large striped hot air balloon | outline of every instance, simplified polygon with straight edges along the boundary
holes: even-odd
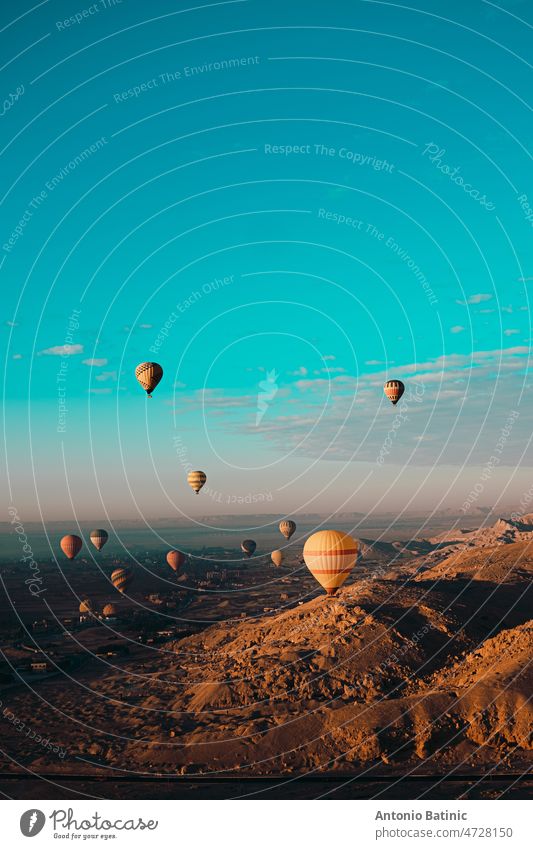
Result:
[[[99,552],[106,543],[109,535],[105,529],[95,529],[90,532],[90,539],[92,543]]]
[[[193,489],[196,494],[198,494],[200,490],[204,485],[207,479],[206,474],[202,471],[192,471],[188,473],[187,480],[189,486]]]
[[[172,550],[167,553],[166,558],[169,565],[176,573],[181,567],[185,563],[186,559],[185,555],[181,552],[177,550]]]
[[[288,541],[294,533],[296,529],[296,525],[294,521],[290,520],[282,520],[279,525],[279,530]]]
[[[346,533],[334,530],[322,530],[308,538],[304,546],[303,555],[306,565],[317,581],[322,585],[329,595],[334,595],[336,591],[344,582],[351,571],[357,559],[358,549],[358,542]]]
[[[130,569],[121,567],[113,571],[111,575],[111,580],[114,586],[119,592],[124,593],[131,583],[134,575]]]
[[[73,560],[82,548],[82,541],[80,537],[76,535],[65,535],[60,542],[60,546],[63,552],[69,560]]]
[[[282,565],[283,559],[283,552],[280,550],[274,550],[271,554],[271,558],[272,562],[275,566],[279,567]]]
[[[404,393],[405,387],[402,381],[398,380],[390,380],[385,383],[384,388],[384,392],[387,398],[391,401],[393,405],[396,405]]]
[[[141,386],[147,393],[149,398],[153,396],[151,394],[160,381],[163,375],[163,369],[158,363],[152,362],[143,362],[136,367],[135,374],[136,378]]]
[[[256,541],[249,539],[244,539],[241,544],[241,550],[248,556],[246,557],[251,557],[254,553],[256,549]]]

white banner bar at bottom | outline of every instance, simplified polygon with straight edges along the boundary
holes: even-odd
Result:
[[[59,800],[3,801],[0,810],[2,814],[2,844],[7,847],[28,846],[28,839],[36,837],[35,847],[80,844],[144,847],[148,846],[229,849],[271,849],[273,845],[322,849],[336,845],[365,849],[370,846],[421,849],[432,847],[498,846],[513,849],[532,849],[531,801],[433,801],[237,800],[95,800]]]

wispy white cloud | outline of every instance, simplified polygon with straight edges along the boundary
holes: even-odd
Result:
[[[466,328],[460,325],[455,325],[450,328],[451,333],[453,334],[457,334],[463,332]]]
[[[510,336],[515,335],[520,333],[519,329],[508,329],[504,330],[504,335],[506,336]]]
[[[490,294],[486,294],[482,293],[480,294],[475,294],[468,297],[466,301],[461,300],[457,300],[456,303],[464,306],[469,305],[473,305],[477,304],[491,300],[493,296]]]
[[[308,372],[307,368],[303,366],[299,366],[298,369],[295,370],[288,373],[290,376],[303,377],[307,376]]]
[[[82,361],[82,363],[88,366],[102,367],[108,364],[108,359],[104,358],[90,358]]]
[[[66,345],[62,345],[54,346],[39,352],[39,355],[66,356],[77,355],[83,353],[84,348],[82,344]]]
[[[88,393],[100,395],[104,395],[111,394],[112,390],[111,388],[91,388]]]
[[[15,360],[18,360],[23,358],[22,354],[18,353],[15,353],[12,358]]]
[[[112,381],[116,382],[117,378],[117,371],[107,371],[100,374],[96,375],[96,380],[104,382],[108,381]]]

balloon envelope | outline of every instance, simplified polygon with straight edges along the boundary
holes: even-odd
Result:
[[[384,392],[387,398],[391,401],[393,405],[396,405],[404,393],[405,387],[402,381],[396,380],[390,380],[385,383],[384,388]]]
[[[113,571],[111,575],[111,580],[116,589],[122,593],[128,588],[131,583],[134,575],[130,569],[121,567]]]
[[[166,558],[169,565],[176,573],[185,562],[186,558],[184,554],[177,550],[172,550],[167,553]]]
[[[69,560],[73,560],[82,548],[82,541],[80,537],[76,535],[65,535],[60,542],[60,546],[63,552]]]
[[[252,556],[256,549],[256,541],[249,539],[245,539],[241,544],[241,549],[248,557]]]
[[[97,549],[97,550],[101,550],[106,543],[108,539],[108,534],[106,530],[102,529],[95,529],[90,532],[90,539],[93,544]]]
[[[282,565],[283,559],[283,552],[280,550],[276,550],[271,553],[271,559],[274,565],[278,567]]]
[[[192,471],[188,473],[187,480],[188,483],[197,495],[204,485],[207,479],[206,474],[202,471]]]
[[[279,530],[288,541],[294,533],[296,529],[296,525],[294,521],[290,520],[282,520],[279,525]]]
[[[149,398],[163,376],[163,369],[158,363],[152,362],[143,362],[136,367],[135,374],[137,380],[141,386],[147,393]]]
[[[352,569],[357,559],[358,549],[358,542],[346,533],[334,530],[322,530],[308,538],[304,546],[303,555],[306,565],[315,578],[326,590],[329,595],[334,595],[336,591],[345,581]]]

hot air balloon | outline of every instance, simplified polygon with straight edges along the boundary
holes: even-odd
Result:
[[[334,530],[322,530],[308,538],[304,546],[303,555],[306,565],[315,578],[326,590],[328,595],[334,595],[336,591],[344,582],[357,560],[358,542],[346,533]]]
[[[75,535],[65,535],[60,542],[60,546],[63,552],[69,560],[73,560],[82,548],[82,541],[80,537]]]
[[[192,471],[188,473],[187,481],[196,494],[198,494],[200,490],[204,485],[207,479],[206,474],[202,471]]]
[[[111,603],[107,603],[103,608],[102,613],[104,617],[113,617],[117,615],[117,609],[115,605]]]
[[[79,609],[79,614],[89,614],[93,612],[92,604],[90,600],[86,598],[80,602]]]
[[[153,396],[151,394],[157,386],[163,375],[163,369],[158,363],[152,362],[142,362],[136,368],[135,375],[140,385],[147,393],[149,398]]]
[[[167,553],[166,558],[169,565],[173,570],[177,573],[179,569],[183,566],[186,560],[185,555],[181,552],[177,550],[172,550]]]
[[[288,541],[294,533],[296,529],[296,525],[294,521],[290,520],[282,520],[279,525],[279,530]]]
[[[129,587],[133,578],[133,574],[130,569],[121,567],[113,571],[111,575],[111,581],[117,590],[122,593]]]
[[[396,380],[390,380],[385,383],[384,388],[384,392],[387,398],[391,401],[393,405],[396,405],[404,393],[405,387],[402,381]]]
[[[98,551],[100,551],[106,543],[109,535],[105,529],[95,529],[90,532],[90,539],[91,541]]]
[[[249,557],[253,555],[256,549],[256,541],[249,539],[245,539],[241,544],[241,548],[244,553]]]
[[[275,566],[279,567],[282,565],[283,559],[283,552],[280,550],[276,550],[271,553],[271,558],[272,562]]]

